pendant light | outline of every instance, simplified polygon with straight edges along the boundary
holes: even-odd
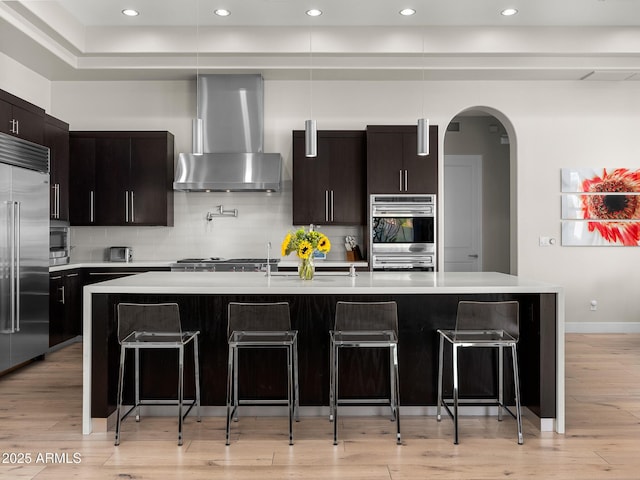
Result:
[[[421,85],[422,89],[422,118],[419,118],[417,122],[417,156],[429,156],[429,119],[425,118],[424,119],[425,96],[425,69],[424,62],[425,46],[424,33],[422,36],[422,81]]]
[[[204,147],[203,120],[200,115],[200,96],[199,73],[199,10],[198,1],[196,0],[196,118],[193,119],[192,124],[192,146],[194,155],[203,155]]]
[[[309,49],[310,61],[309,78],[310,100],[310,119],[305,121],[305,156],[310,158],[317,157],[317,125],[316,120],[312,119],[313,115],[313,99],[312,72],[313,68],[312,47],[312,33],[310,28],[309,35]]]

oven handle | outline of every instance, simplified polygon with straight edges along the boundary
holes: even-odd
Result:
[[[394,216],[411,217],[418,216],[433,217],[434,213],[432,208],[428,208],[416,210],[412,209],[402,209],[388,208],[382,209],[374,207],[372,214],[373,217],[380,216]]]
[[[384,257],[376,256],[376,263],[384,264],[387,263],[405,263],[409,264],[414,263],[426,263],[424,262],[432,263],[433,255],[423,255],[425,256],[403,257]]]

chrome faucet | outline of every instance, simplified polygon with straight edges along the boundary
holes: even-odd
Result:
[[[354,264],[351,264],[349,268],[349,272],[348,276],[351,277],[356,277],[356,269]]]
[[[265,276],[270,277],[271,275],[271,270],[270,255],[270,251],[272,247],[272,245],[270,241],[268,241],[267,244],[267,260],[266,271]]]

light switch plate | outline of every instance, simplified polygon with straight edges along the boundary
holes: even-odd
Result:
[[[551,246],[556,244],[556,239],[552,237],[544,236],[540,236],[539,239],[539,246]]]

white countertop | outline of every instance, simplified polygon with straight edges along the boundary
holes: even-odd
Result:
[[[170,294],[370,294],[422,294],[445,293],[558,293],[562,291],[561,286],[500,273],[490,272],[359,272],[355,277],[350,277],[347,273],[333,272],[317,272],[315,278],[309,281],[301,280],[296,273],[278,272],[267,278],[264,273],[204,272],[149,272],[98,283],[85,287],[85,293],[147,293]]]
[[[79,262],[66,264],[62,265],[52,266],[49,267],[49,272],[54,272],[68,270],[78,268],[138,268],[161,267],[168,267],[176,261],[170,260],[172,261],[146,261],[124,262]]]
[[[49,266],[49,272],[55,272],[68,270],[78,268],[137,268],[160,267],[168,267],[177,260],[167,260],[163,261],[145,261],[123,262],[78,262],[61,265]],[[351,262],[347,261],[321,260],[315,260],[316,267],[335,268],[339,268],[343,267],[347,268],[353,265],[358,268],[368,268],[368,262],[364,261],[359,261]],[[280,267],[293,268],[297,268],[299,262],[294,260],[281,260],[278,265]]]

